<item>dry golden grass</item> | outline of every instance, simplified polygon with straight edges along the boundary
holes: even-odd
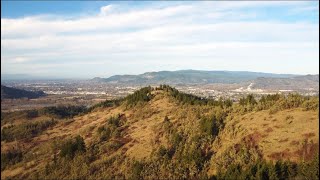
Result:
[[[219,140],[214,143],[212,149],[216,153],[211,162],[215,161],[225,154],[225,152],[237,146],[236,144],[247,143],[254,143],[260,151],[264,159],[274,161],[278,159],[294,161],[297,162],[304,158],[300,152],[303,147],[303,143],[307,139],[309,149],[307,153],[314,153],[315,149],[311,149],[319,146],[319,124],[318,113],[315,111],[304,111],[298,108],[297,109],[283,110],[271,115],[266,111],[253,112],[243,115],[236,116],[232,119],[229,118],[223,131],[219,134],[218,138]],[[213,174],[216,172],[216,166],[212,166],[209,173]],[[312,141],[315,145],[311,145]]]
[[[132,142],[128,148],[126,155],[133,158],[137,159],[141,159],[148,158],[151,154],[154,143],[153,142],[157,140],[161,141],[156,135],[159,133],[155,132],[155,127],[159,126],[162,123],[165,116],[168,115],[168,111],[170,111],[174,105],[169,102],[169,99],[161,96],[156,96],[158,97],[149,102],[148,105],[143,108],[143,112],[138,112],[138,116],[131,116],[134,118],[129,120],[134,122],[131,124],[128,132],[129,136],[132,140]],[[139,115],[144,116],[140,119]]]
[[[12,177],[17,175],[21,175],[23,173],[24,169],[23,167],[18,167],[14,169],[8,169],[1,172],[1,179],[5,179],[9,177]]]
[[[303,143],[305,139],[311,140],[315,143],[319,143],[319,120],[317,117],[317,112],[313,111],[303,111],[300,109],[295,109],[293,110],[285,110],[274,114],[273,118],[268,118],[267,112],[263,111],[258,113],[248,114],[247,116],[253,117],[253,121],[247,118],[239,123],[241,125],[249,129],[248,133],[253,133],[252,130],[256,129],[255,131],[261,135],[261,139],[258,140],[259,147],[263,152],[263,157],[268,160],[272,160],[277,159],[271,156],[275,153],[284,152],[289,153],[289,155],[281,158],[286,158],[292,161],[297,161],[301,158],[294,153],[302,147],[297,144],[293,144],[292,142],[295,141]],[[286,118],[290,115],[293,119]],[[306,134],[310,134],[311,132],[311,136],[306,136]],[[268,124],[263,127],[262,124]],[[266,121],[265,119],[260,117],[266,117]]]

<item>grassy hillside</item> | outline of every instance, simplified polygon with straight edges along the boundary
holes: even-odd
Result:
[[[244,97],[238,104],[224,98],[217,101],[204,99],[191,95],[182,93],[168,86],[162,85],[157,88],[146,87],[123,99],[103,102],[86,110],[71,107],[72,112],[64,116],[58,114],[67,114],[63,111],[71,108],[60,108],[48,111],[40,110],[36,117],[24,112],[12,114],[2,114],[1,121],[1,134],[8,138],[1,139],[1,178],[48,179],[56,178],[61,179],[117,179],[121,178],[130,179],[210,179],[232,179],[236,177],[242,179],[285,179],[318,178],[319,120],[319,102],[318,97],[304,97],[292,94],[287,97],[280,95],[269,95],[257,100],[250,96]]]

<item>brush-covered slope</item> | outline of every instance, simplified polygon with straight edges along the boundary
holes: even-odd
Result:
[[[259,179],[276,177],[285,179],[292,178],[318,178],[316,167],[318,163],[319,132],[318,97],[303,97],[299,95],[290,95],[286,97],[279,95],[269,95],[258,101],[251,96],[244,97],[239,104],[228,100],[213,101],[182,93],[168,86],[161,86],[157,88],[146,87],[123,99],[104,102],[84,111],[78,111],[79,115],[71,114],[67,116],[57,116],[61,111],[47,111],[39,110],[37,116],[27,118],[26,114],[2,114],[1,127],[1,178],[46,179],[56,178],[61,179],[190,179],[205,179],[210,178],[225,179],[244,178]],[[22,134],[28,134],[25,138]]]

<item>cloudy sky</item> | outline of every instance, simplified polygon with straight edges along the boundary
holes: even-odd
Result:
[[[269,2],[257,1],[246,1],[238,2],[232,1],[216,2],[212,1],[188,2],[167,1],[159,2],[153,1],[129,2],[125,1],[119,2],[102,1],[94,2],[85,1],[53,2],[48,2],[1,1],[1,74],[26,74],[38,76],[77,78],[107,77],[116,74],[137,74],[149,71],[191,69],[206,70],[231,70],[303,74],[319,74],[319,1],[273,1]]]

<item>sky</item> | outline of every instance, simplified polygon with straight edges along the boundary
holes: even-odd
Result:
[[[118,74],[139,74],[152,71],[189,69],[209,70],[249,71],[277,73],[300,74],[319,74],[319,1],[189,1],[140,1],[136,2],[122,1],[1,1],[1,74],[24,74],[60,78],[82,78],[107,77]]]

